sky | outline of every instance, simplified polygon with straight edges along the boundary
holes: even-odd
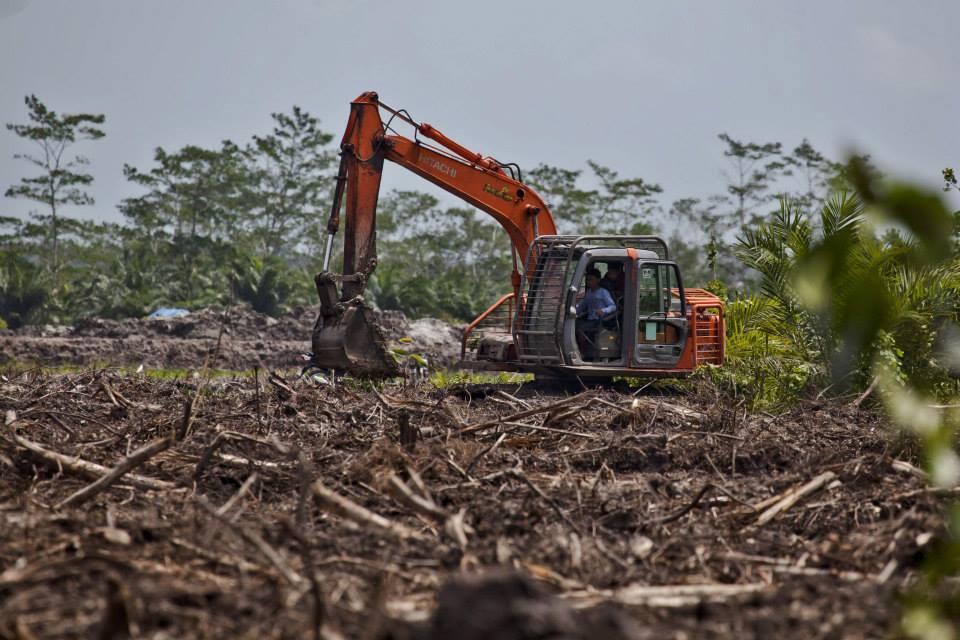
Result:
[[[852,150],[869,153],[884,172],[937,184],[942,167],[959,166],[960,84],[958,77],[960,1],[940,0],[911,3],[888,0],[593,1],[311,0],[0,0],[0,123],[26,122],[25,94],[35,94],[56,111],[105,113],[107,137],[76,146],[90,161],[96,205],[67,212],[100,220],[121,221],[116,203],[140,192],[122,177],[123,164],[149,169],[155,147],[216,146],[225,138],[241,142],[271,129],[270,114],[298,105],[320,118],[323,128],[340,137],[352,98],[375,89],[385,103],[406,109],[472,149],[530,168],[541,162],[584,169],[587,158],[664,187],[663,201],[723,192],[725,163],[717,133],[757,142],[780,141],[789,149],[804,139],[837,159]],[[8,131],[0,129],[0,193],[31,169],[12,155],[31,149]],[[385,170],[383,187],[440,191],[397,167]],[[0,198],[0,214],[25,216],[37,204]]]

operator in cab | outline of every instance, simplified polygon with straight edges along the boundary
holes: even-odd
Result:
[[[622,263],[618,262],[609,262],[607,265],[607,270],[600,282],[600,286],[610,292],[613,298],[618,304],[621,303],[624,296],[625,286],[625,280]]]
[[[601,276],[600,272],[594,268],[589,268],[586,273],[586,291],[584,296],[577,304],[576,309],[578,319],[577,326],[578,331],[588,336],[595,334],[599,331],[602,319],[609,314],[617,311],[617,306],[608,290],[600,286]]]

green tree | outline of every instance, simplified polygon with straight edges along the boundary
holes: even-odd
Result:
[[[245,203],[242,188],[248,180],[243,154],[237,145],[225,140],[217,150],[190,145],[172,153],[157,147],[154,157],[155,166],[145,173],[127,164],[123,169],[128,180],[147,189],[147,194],[122,200],[119,208],[137,232],[131,251],[124,251],[125,257],[136,256],[139,251],[149,250],[154,259],[144,266],[157,270],[171,283],[168,290],[174,299],[168,301],[192,307],[226,301],[230,294],[230,265],[245,246],[241,208]]]
[[[790,194],[789,198],[799,206],[808,209],[812,208],[824,200],[829,192],[838,190],[835,182],[842,170],[842,164],[831,160],[815,149],[805,137],[784,160],[785,166],[784,175],[795,175],[799,182],[799,191]]]
[[[581,188],[578,184],[583,171],[565,169],[551,165],[541,164],[526,174],[525,179],[548,204],[561,233],[580,233],[584,227],[590,224],[596,212],[596,201],[599,195],[596,189],[589,190]]]
[[[387,194],[378,208],[378,248],[381,259],[372,279],[370,290],[375,302],[382,308],[399,309],[412,317],[433,316],[462,322],[472,319],[510,289],[511,251],[508,239],[502,228],[482,213],[472,208],[451,207],[443,209],[435,197],[421,192],[404,191]]]
[[[641,178],[622,178],[616,170],[588,160],[593,188],[584,188],[579,184],[584,177],[582,171],[565,169],[549,165],[541,164],[526,175],[526,180],[546,201],[562,233],[585,234],[607,233],[626,234],[645,234],[653,231],[653,218],[657,208],[657,196],[663,192],[659,184],[648,182]]]
[[[596,211],[582,233],[648,234],[653,231],[652,220],[658,202],[656,196],[663,191],[659,184],[645,182],[642,178],[621,179],[617,171],[588,160],[588,164],[600,186],[595,198]]]
[[[25,98],[30,123],[26,124],[6,124],[7,128],[20,138],[33,142],[39,149],[39,153],[17,153],[14,157],[28,162],[40,170],[39,175],[22,178],[19,184],[9,187],[5,193],[7,197],[28,199],[41,203],[50,212],[46,219],[50,244],[49,271],[56,273],[59,268],[60,207],[64,205],[89,205],[95,202],[86,189],[93,181],[93,176],[83,170],[89,163],[86,157],[69,153],[74,144],[81,140],[96,140],[106,135],[98,125],[102,125],[106,119],[103,115],[82,113],[61,115],[50,109],[33,94]]]
[[[303,244],[303,236],[324,217],[329,205],[332,182],[332,169],[336,155],[329,146],[333,136],[321,130],[317,118],[294,105],[290,114],[273,113],[274,129],[268,136],[255,136],[243,154],[249,162],[246,182],[242,185],[244,193],[248,199],[243,210],[245,224],[260,256],[290,255],[296,247]]]
[[[728,182],[727,191],[732,198],[735,208],[733,212],[734,219],[741,227],[752,221],[756,213],[756,207],[767,201],[770,196],[770,190],[786,166],[782,153],[782,144],[778,142],[763,143],[743,142],[735,139],[724,132],[717,136],[726,145],[723,152],[732,171],[727,174]]]
[[[155,167],[144,173],[131,165],[124,165],[124,175],[131,182],[147,189],[145,195],[124,199],[119,206],[120,211],[136,226],[149,230],[164,230],[173,236],[184,236],[190,238],[232,238],[239,232],[240,222],[237,213],[241,186],[248,177],[244,171],[243,156],[236,143],[224,140],[219,149],[209,149],[190,144],[172,154],[159,147],[154,152]]]

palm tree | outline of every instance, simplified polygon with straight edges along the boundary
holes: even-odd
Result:
[[[836,194],[822,205],[814,225],[813,216],[786,200],[769,221],[742,232],[734,252],[745,265],[760,274],[760,295],[734,301],[727,307],[730,362],[749,361],[757,368],[758,388],[763,396],[778,395],[768,379],[781,381],[779,387],[796,388],[808,383],[831,384],[841,387],[868,380],[877,349],[889,341],[876,338],[885,332],[891,336],[892,348],[905,376],[934,378],[945,371],[934,356],[934,343],[941,328],[960,319],[960,259],[936,266],[925,266],[911,259],[917,252],[912,240],[891,229],[882,241],[872,226],[866,222],[862,202],[854,195]]]

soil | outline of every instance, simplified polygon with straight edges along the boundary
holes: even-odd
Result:
[[[14,362],[51,366],[63,365],[143,367],[147,369],[186,369],[200,367],[214,351],[219,337],[218,366],[225,369],[285,369],[301,367],[306,363],[303,354],[309,353],[311,333],[319,311],[319,307],[298,307],[279,319],[258,313],[245,306],[236,306],[221,310],[204,309],[179,318],[110,320],[95,318],[80,320],[73,326],[28,326],[16,331],[0,330],[0,364]],[[411,338],[403,343],[403,349],[424,356],[433,368],[451,367],[460,357],[460,328],[432,318],[409,321],[401,312],[387,311],[380,314],[387,338],[399,345],[400,338]]]
[[[7,638],[288,638],[873,638],[886,636],[899,620],[899,597],[915,579],[923,552],[943,532],[942,499],[926,488],[911,444],[896,437],[876,414],[841,404],[812,401],[782,415],[750,414],[705,390],[677,396],[606,389],[570,396],[534,385],[465,387],[318,385],[295,377],[156,379],[109,370],[53,375],[35,370],[6,373],[0,387],[0,637]],[[101,491],[79,491],[143,447],[153,454]],[[80,461],[103,465],[101,471],[77,469]]]

